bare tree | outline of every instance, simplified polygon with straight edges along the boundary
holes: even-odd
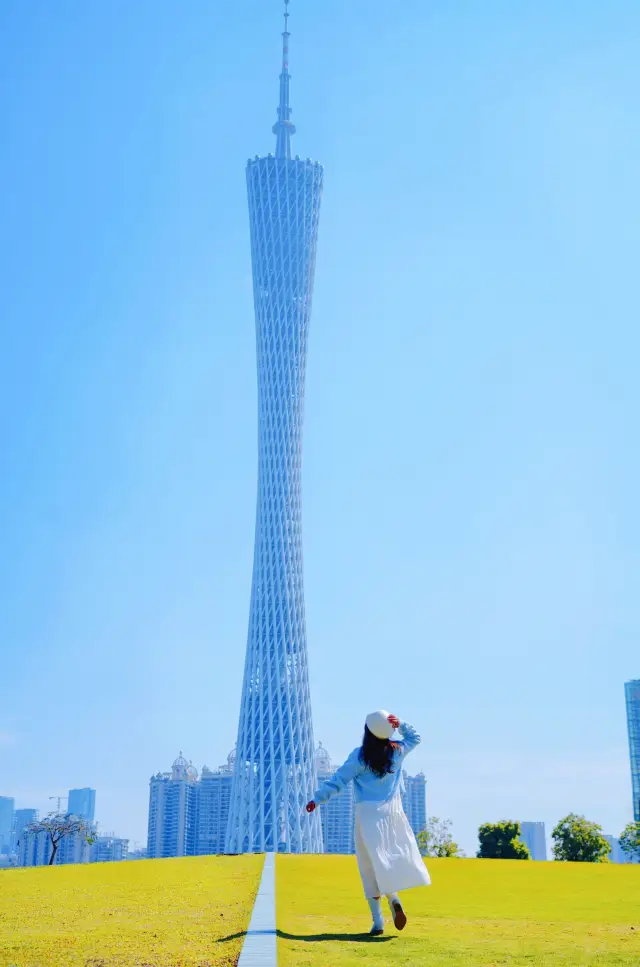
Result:
[[[69,814],[52,813],[44,818],[26,826],[23,832],[23,836],[29,833],[36,834],[45,833],[49,839],[52,850],[48,865],[53,865],[61,840],[69,836],[76,835],[82,835],[89,844],[93,842],[93,832],[90,825],[84,820],[76,816]]]

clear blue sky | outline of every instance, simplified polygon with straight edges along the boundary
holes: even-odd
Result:
[[[415,723],[425,738],[412,763],[428,773],[430,812],[449,817],[468,851],[479,822],[506,817],[554,821],[571,809],[585,813],[614,834],[632,817],[622,682],[640,676],[638,382],[638,329],[640,8],[636,0],[461,0],[455,1],[291,3],[291,66],[296,152],[322,161],[326,169],[309,358],[304,451],[305,577],[315,734],[338,760],[357,743],[365,712],[382,705]],[[248,157],[273,150],[281,22],[278,0],[84,3],[80,0],[0,4],[0,180],[0,535],[0,793],[41,808],[72,785],[94,785],[101,826],[144,842],[149,778],[182,751],[198,765],[218,766],[235,741],[249,603],[256,487],[256,379],[244,165]]]

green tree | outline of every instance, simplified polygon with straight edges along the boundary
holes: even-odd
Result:
[[[531,855],[529,849],[519,838],[521,831],[521,824],[516,821],[503,820],[497,823],[486,823],[480,826],[478,834],[480,846],[477,856],[481,858],[492,859],[506,859],[531,860]]]
[[[554,858],[559,861],[600,863],[609,862],[610,845],[604,837],[600,826],[588,820],[583,816],[571,813],[557,824],[552,833]]]
[[[451,833],[452,820],[442,820],[437,817],[432,817],[428,822],[426,827],[417,836],[418,846],[422,855],[433,857],[462,857],[464,854],[457,843],[453,840]]]
[[[632,822],[627,825],[620,838],[620,846],[623,851],[633,859],[640,862],[640,822]]]

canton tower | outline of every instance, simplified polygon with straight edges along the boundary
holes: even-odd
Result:
[[[226,844],[226,853],[265,852],[322,853],[322,834],[319,816],[303,811],[315,788],[314,748],[307,660],[301,522],[301,454],[306,361],[323,172],[320,164],[291,157],[291,138],[296,130],[290,119],[288,53],[288,4],[285,0],[282,65],[277,120],[272,130],[276,137],[275,155],[249,160],[246,171],[249,207],[257,354],[259,465],[254,558],[249,625],[235,767]]]

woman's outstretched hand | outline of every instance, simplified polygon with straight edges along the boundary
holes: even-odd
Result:
[[[316,808],[316,804],[314,801],[310,801],[306,806],[306,810],[309,814],[310,813],[314,812]]]
[[[389,715],[388,718],[389,723],[393,726],[394,729],[398,729],[400,725],[400,720],[394,715]]]

